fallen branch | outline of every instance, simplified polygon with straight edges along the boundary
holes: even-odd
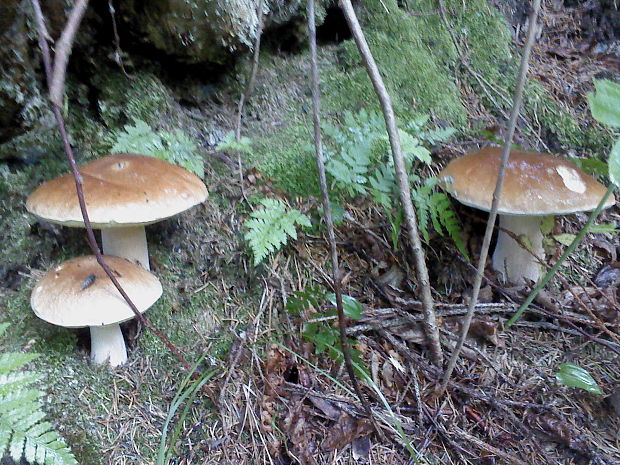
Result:
[[[322,145],[320,122],[320,104],[319,81],[317,58],[315,12],[314,0],[307,0],[308,31],[311,61],[311,83],[313,110],[314,141],[324,216],[326,223],[332,266],[332,284],[336,298],[336,302],[340,340],[345,365],[355,392],[363,406],[369,418],[373,418],[371,409],[360,389],[351,359],[350,350],[346,333],[346,324],[342,296],[340,270],[330,202],[326,179],[324,157]]]
[[[537,31],[537,20],[540,7],[540,0],[534,0],[529,18],[529,26],[527,38],[522,57],[513,104],[508,125],[508,130],[503,148],[499,170],[491,207],[480,254],[468,312],[463,322],[460,337],[456,347],[453,351],[438,391],[439,396],[444,392],[457,362],[475,312],[476,305],[482,281],[492,234],[494,229],[507,164],[518,117],[520,111],[523,92],[529,65],[529,58],[531,50]]]
[[[78,0],[70,14],[69,20],[56,47],[54,60],[52,60],[50,50],[46,40],[49,36],[44,21],[43,15],[38,0],[31,0],[34,9],[39,37],[39,45],[42,52],[47,81],[50,92],[50,98],[54,115],[57,122],[68,161],[74,178],[78,200],[85,226],[89,245],[99,264],[132,310],[139,321],[154,332],[188,370],[192,368],[178,348],[140,312],[117,280],[112,270],[106,263],[97,244],[88,214],[83,192],[82,177],[77,167],[71,145],[70,145],[61,108],[64,92],[65,72],[74,37],[87,6],[89,0]]]
[[[424,251],[418,230],[416,214],[412,201],[410,188],[400,143],[400,138],[390,97],[388,93],[363,33],[350,0],[340,0],[339,4],[343,11],[381,105],[386,124],[398,185],[411,245],[414,256],[418,283],[423,304],[425,334],[433,363],[438,366],[443,366],[443,355],[433,305],[433,301]]]

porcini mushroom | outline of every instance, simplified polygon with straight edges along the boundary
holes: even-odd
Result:
[[[91,338],[91,362],[98,364],[108,363],[112,366],[118,366],[127,360],[126,348],[119,324],[134,317],[134,313],[97,262],[95,256],[84,256],[69,260],[50,270],[36,286],[31,294],[31,306],[38,317],[52,324],[65,327],[89,327]],[[125,291],[140,312],[147,310],[162,295],[162,287],[157,278],[148,271],[124,258],[109,256],[103,256],[106,262]]]
[[[80,168],[86,205],[93,228],[101,229],[103,253],[123,257],[136,262],[149,270],[148,251],[144,226],[173,216],[206,200],[208,193],[204,183],[195,175],[180,167],[153,157],[135,154],[115,154],[100,158]],[[71,227],[84,227],[72,174],[65,174],[38,187],[27,199],[26,206],[28,211],[45,220]]]
[[[571,163],[548,154],[511,150],[498,210],[500,227],[524,239],[524,243],[537,255],[544,258],[543,239],[540,227],[543,216],[565,214],[594,210],[606,191],[604,186]],[[439,174],[439,184],[460,202],[466,205],[486,211],[490,211],[497,178],[502,148],[498,147],[487,147],[451,161]],[[500,272],[504,281],[520,284],[539,280],[541,268],[535,258],[508,234],[500,230],[492,260],[493,268]],[[609,207],[616,202],[612,196],[604,206]]]

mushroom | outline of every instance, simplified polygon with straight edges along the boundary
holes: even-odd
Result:
[[[108,363],[112,366],[118,366],[127,360],[126,348],[119,324],[136,316],[93,256],[84,256],[69,260],[50,270],[36,286],[31,294],[31,306],[38,317],[52,324],[65,327],[89,327],[91,338],[91,361],[96,364]],[[162,288],[158,279],[148,271],[124,258],[105,255],[106,262],[113,271],[118,281],[140,312],[147,310],[162,295]]]
[[[101,229],[103,252],[110,255],[120,256],[136,262],[149,270],[148,251],[144,226],[170,217],[206,200],[208,193],[204,183],[195,175],[180,167],[153,157],[135,154],[115,154],[100,158],[80,168],[86,205],[93,228]],[[65,174],[38,187],[27,199],[26,206],[28,211],[45,220],[71,227],[84,227],[72,174]]]
[[[543,239],[540,227],[543,216],[573,213],[595,209],[606,190],[604,186],[572,164],[548,154],[511,150],[499,203],[500,227],[523,239],[525,244],[538,256],[544,258]],[[498,173],[502,149],[498,147],[487,147],[451,161],[438,176],[440,185],[461,203],[486,211],[490,211]],[[539,281],[541,271],[539,263],[508,234],[500,230],[492,261],[493,268],[500,272],[504,281],[519,284]],[[610,207],[616,202],[612,196],[604,207]]]

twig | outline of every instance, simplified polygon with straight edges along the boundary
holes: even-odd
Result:
[[[58,107],[62,107],[64,92],[64,85],[66,74],[66,68],[74,40],[75,35],[88,4],[88,0],[78,0],[74,5],[71,11],[66,25],[62,33],[60,38],[56,43],[53,64],[53,68],[49,93],[50,100]]]
[[[418,281],[423,304],[425,335],[430,349],[432,362],[438,366],[443,366],[443,355],[439,337],[425,256],[418,230],[416,213],[412,202],[410,188],[400,144],[399,134],[391,100],[365,38],[350,0],[340,0],[339,4],[343,11],[379,100],[381,105],[384,116],[394,162],[396,178],[398,182],[401,200],[408,228],[409,238],[414,256]]]
[[[70,14],[70,18],[62,34],[64,41],[62,46],[57,46],[53,63],[46,39],[48,36],[39,2],[38,0],[31,0],[34,9],[39,35],[39,44],[42,50],[48,85],[50,89],[50,99],[52,103],[52,107],[59,129],[67,157],[75,182],[78,201],[86,229],[89,245],[99,264],[132,310],[139,321],[154,332],[188,370],[193,369],[189,363],[174,344],[160,331],[138,310],[124,290],[105,261],[97,244],[87,210],[83,192],[82,177],[79,172],[67,134],[61,107],[64,91],[65,70],[74,37],[89,0],[79,0]],[[57,92],[54,97],[52,91]]]
[[[529,18],[529,27],[528,34],[522,57],[512,109],[508,126],[508,131],[503,149],[495,190],[493,195],[493,199],[481,250],[472,292],[471,300],[467,314],[464,320],[459,340],[453,352],[439,388],[439,394],[443,393],[447,387],[448,381],[456,365],[473,317],[482,281],[492,234],[494,229],[507,164],[522,100],[523,91],[529,65],[529,57],[536,34],[538,13],[540,9],[540,0],[534,0]]]
[[[108,9],[111,17],[113,33],[114,37],[115,53],[115,60],[121,69],[124,75],[129,79],[133,79],[133,76],[130,76],[125,69],[120,46],[120,39],[117,26],[116,19],[116,11],[113,4],[113,0],[108,0]]]
[[[326,179],[320,124],[320,104],[319,79],[317,61],[315,12],[314,0],[307,0],[308,31],[311,61],[311,80],[313,112],[314,141],[324,215],[327,227],[327,231],[330,247],[332,267],[332,283],[336,299],[336,304],[338,316],[340,340],[345,365],[355,392],[370,419],[373,418],[371,409],[366,398],[362,395],[353,366],[351,359],[349,345],[346,333],[346,324],[343,306],[339,263],[332,215]]]
[[[247,84],[244,91],[240,97],[238,104],[235,127],[235,138],[238,143],[241,137],[241,126],[244,106],[253,90],[255,79],[257,74],[263,24],[263,18],[264,0],[259,0],[257,12],[258,18],[258,23],[252,59],[251,69]],[[244,186],[243,172],[241,156],[241,152],[238,150],[238,166],[241,192],[244,199],[251,209],[253,207],[247,198]]]
[[[253,90],[255,79],[257,74],[263,26],[263,18],[264,0],[259,0],[257,12],[258,18],[258,23],[252,59],[252,64],[249,78],[247,84],[243,93],[240,97],[238,104],[235,128],[235,137],[238,142],[240,138],[241,128],[241,124],[244,106]]]

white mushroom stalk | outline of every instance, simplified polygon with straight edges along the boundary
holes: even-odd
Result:
[[[113,367],[119,366],[127,361],[127,354],[125,342],[119,324],[115,324],[100,326],[90,326],[91,344],[91,362],[98,365],[107,364]]]
[[[119,256],[138,264],[147,270],[150,270],[147,240],[144,226],[135,226],[131,227],[107,228],[101,230],[101,234],[103,253],[107,255]]]
[[[543,237],[540,227],[543,216],[522,216],[500,215],[500,229],[495,250],[492,259],[492,267],[501,274],[504,282],[517,283],[537,282],[541,275],[542,266],[530,252],[524,248],[508,234],[502,230],[511,231],[528,248],[538,257],[544,258]]]

